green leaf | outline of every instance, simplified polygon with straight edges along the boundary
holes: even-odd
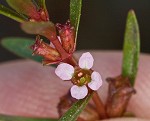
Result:
[[[46,10],[46,7],[45,0],[32,0],[33,4],[35,5],[38,10],[42,9],[41,8]]]
[[[57,119],[43,118],[31,118],[25,117],[15,116],[1,115],[0,116],[0,121],[59,121]]]
[[[31,59],[38,62],[42,62],[42,57],[36,56],[32,56],[32,49],[31,51],[30,47],[34,42],[34,40],[26,38],[17,38],[9,37],[11,38],[6,38],[2,39],[2,42],[1,43],[3,46],[4,47],[15,54],[22,57]]]
[[[46,5],[45,0],[36,0],[38,5],[42,8],[44,8],[46,11]]]
[[[56,31],[55,26],[52,22],[48,21],[50,22],[26,22],[21,25],[23,26],[21,26],[24,31],[29,34],[37,34],[45,36],[46,35],[47,35],[51,34],[49,35],[56,36]],[[46,34],[47,32],[48,34]]]
[[[77,36],[78,30],[80,19],[81,14],[82,0],[70,0],[70,19],[71,23],[75,28],[76,32],[76,36],[75,41],[77,40]]]
[[[134,12],[133,10],[130,10],[128,14],[126,26],[126,28],[124,40],[123,57],[122,71],[122,75],[130,78],[132,85],[134,85],[135,78],[137,73],[138,67],[139,56],[140,50],[140,39],[138,23]]]
[[[6,7],[0,4],[0,14],[1,14],[14,20],[18,22],[23,22],[27,20],[27,18],[22,15],[21,15]]]
[[[74,104],[72,106],[59,120],[60,121],[76,121],[76,120],[84,108],[85,108],[92,96],[92,94],[89,94],[86,98],[78,101]]]
[[[36,7],[33,3],[32,0],[6,0],[10,7],[11,7],[19,13],[24,14],[30,16],[32,15],[30,14],[34,15],[32,14],[36,14]]]

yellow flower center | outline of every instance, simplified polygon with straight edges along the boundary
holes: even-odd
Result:
[[[76,69],[72,79],[72,83],[76,85],[81,86],[88,84],[91,80],[91,75],[92,71],[90,70],[80,69]]]

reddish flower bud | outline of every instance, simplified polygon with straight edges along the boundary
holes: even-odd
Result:
[[[70,53],[74,53],[73,52],[75,49],[75,31],[74,26],[73,28],[70,24],[70,21],[67,21],[65,25],[57,24],[56,26],[59,32],[59,35],[61,39],[62,45],[66,52]]]
[[[60,54],[59,54],[57,50],[51,47],[46,43],[42,41],[39,37],[40,36],[37,36],[35,44],[30,47],[33,49],[33,52],[34,50],[33,54],[39,55],[44,57],[45,61],[44,59],[43,64],[49,64],[56,63],[61,60]]]
[[[123,116],[123,115],[126,110],[127,105],[132,95],[136,92],[134,88],[131,86],[130,81],[128,77],[124,77],[120,75],[121,76],[118,76],[114,78],[107,78],[106,80],[108,81],[109,85],[108,98],[107,96],[106,110],[108,117],[119,117]]]
[[[41,8],[39,12],[41,19],[41,20],[45,21],[49,21],[49,16],[47,10],[42,9]]]
[[[39,9],[41,10],[37,10],[33,12],[30,12],[30,16],[28,17],[30,17],[30,21],[49,21],[49,16],[47,11],[43,9]]]
[[[30,11],[28,14],[30,22],[31,21],[41,21],[40,15],[37,11],[36,8],[34,11]]]

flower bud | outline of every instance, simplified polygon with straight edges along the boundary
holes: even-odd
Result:
[[[107,78],[107,80],[109,84],[109,88],[107,100],[106,106],[106,110],[108,117],[119,117],[123,116],[123,115],[126,110],[127,105],[132,95],[135,94],[135,89],[131,86],[130,81],[128,77],[118,76],[114,78]]]
[[[30,17],[30,21],[35,22],[36,21],[40,22],[41,21],[48,21],[49,20],[49,16],[47,11],[42,9],[38,10],[37,10],[33,12],[30,12],[29,17]]]
[[[56,26],[58,30],[60,38],[61,38],[62,45],[66,52],[70,53],[74,53],[73,52],[75,49],[75,31],[74,27],[71,27],[70,22],[71,21],[67,21],[65,25],[57,24]]]
[[[46,21],[50,20],[49,19],[49,16],[47,10],[42,9],[41,8],[39,12],[41,19],[41,20]]]
[[[40,36],[37,36],[35,44],[30,47],[33,49],[33,52],[34,50],[33,54],[39,55],[44,57],[45,58],[44,63],[44,64],[53,63],[60,61],[61,59],[60,55],[57,50],[51,47],[46,43],[42,41],[39,37]]]

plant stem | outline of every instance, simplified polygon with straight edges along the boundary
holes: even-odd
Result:
[[[68,59],[69,54],[64,50],[59,40],[58,41],[58,37],[54,38],[53,39],[49,33],[46,33],[45,36],[46,37],[50,40],[51,40],[51,41],[55,47],[56,49],[61,55],[62,60],[66,59],[67,57]]]
[[[87,121],[85,120],[80,117],[76,120],[79,121]]]
[[[107,117],[104,104],[102,102],[97,92],[94,92],[93,96],[92,97],[94,104],[95,102],[96,108],[97,110],[101,119],[106,119]]]
[[[73,66],[74,66],[74,67],[78,65],[76,59],[72,56],[69,58],[68,58],[67,62]]]

